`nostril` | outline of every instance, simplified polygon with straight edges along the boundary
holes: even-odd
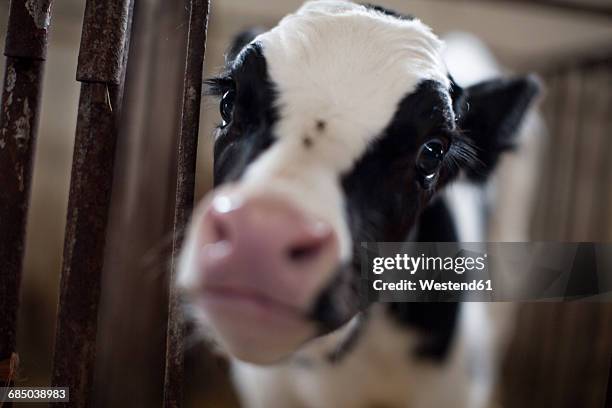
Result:
[[[231,225],[228,219],[222,214],[209,213],[203,231],[203,238],[201,242],[200,257],[207,265],[228,258],[234,249],[233,244],[231,241],[232,236]]]
[[[213,221],[214,239],[216,241],[229,241],[230,234],[228,226],[221,217],[216,217]]]
[[[293,262],[303,262],[314,258],[322,251],[325,241],[321,239],[320,241],[305,243],[298,245],[296,245],[288,249],[287,254],[287,258]]]

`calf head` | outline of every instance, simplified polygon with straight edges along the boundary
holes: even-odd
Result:
[[[375,7],[339,1],[310,2],[265,33],[246,32],[238,36],[228,54],[224,73],[208,81],[213,93],[219,96],[222,122],[216,130],[214,154],[215,190],[202,200],[194,214],[182,254],[178,282],[189,297],[200,323],[208,328],[214,338],[232,356],[255,363],[270,363],[288,356],[310,340],[342,326],[358,313],[361,306],[356,291],[359,276],[358,247],[362,241],[403,241],[432,197],[460,174],[482,181],[493,168],[500,153],[511,147],[513,135],[538,88],[533,78],[498,79],[463,89],[453,83],[442,60],[440,40],[420,21]]]

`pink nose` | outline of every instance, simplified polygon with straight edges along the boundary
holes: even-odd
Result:
[[[311,304],[316,293],[325,284],[338,262],[338,245],[330,224],[308,216],[285,200],[277,197],[259,196],[246,198],[234,192],[217,194],[205,212],[201,228],[201,259],[202,281],[205,288],[219,289],[240,294],[253,294],[292,308],[304,310]]]

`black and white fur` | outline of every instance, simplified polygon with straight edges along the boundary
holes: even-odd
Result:
[[[221,96],[233,91],[231,119],[218,128],[215,146],[215,184],[239,183],[245,191],[266,191],[286,197],[305,212],[321,218],[331,225],[339,239],[341,262],[337,269],[327,271],[326,283],[313,307],[311,318],[320,323],[321,333],[283,361],[265,367],[231,358],[234,378],[245,407],[266,408],[283,407],[482,407],[488,403],[494,377],[496,333],[490,320],[490,305],[476,303],[454,304],[375,304],[363,309],[358,307],[353,289],[359,271],[356,247],[363,241],[400,241],[410,238],[425,241],[485,241],[483,216],[484,184],[502,153],[512,147],[514,134],[538,88],[532,78],[495,79],[463,89],[452,81],[442,57],[443,44],[421,21],[376,7],[331,0],[309,2],[265,33],[242,33],[228,54],[226,71],[211,81],[213,92]],[[414,165],[420,148],[434,137],[445,140],[446,159],[432,183],[425,183]],[[197,249],[188,235],[182,258],[178,284],[187,289],[198,284],[194,267]]]

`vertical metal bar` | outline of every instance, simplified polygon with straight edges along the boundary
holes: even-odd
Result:
[[[32,168],[39,117],[39,109],[50,19],[51,0],[11,0],[4,55],[7,57],[6,69],[3,84],[0,118],[0,257],[2,264],[0,271],[0,383],[10,383],[17,369],[18,359],[16,349],[17,314],[24,248],[27,212],[29,204]]]
[[[183,321],[179,304],[178,294],[173,283],[176,272],[177,258],[182,242],[183,236],[182,232],[191,214],[194,200],[195,178],[202,83],[203,67],[206,44],[208,17],[210,5],[210,0],[190,0],[189,24],[182,110],[178,148],[177,178],[173,232],[172,255],[172,260],[170,272],[168,322],[166,342],[166,361],[164,383],[164,394],[163,407],[168,408],[177,408],[181,405],[183,376]]]
[[[97,315],[100,292],[100,280],[103,263],[114,168],[114,161],[118,124],[120,118],[127,50],[129,43],[130,18],[132,5],[131,0],[88,0],[86,5],[77,72],[77,80],[82,82],[75,140],[60,291],[52,385],[70,387],[70,407],[91,407],[93,377],[96,346]]]

